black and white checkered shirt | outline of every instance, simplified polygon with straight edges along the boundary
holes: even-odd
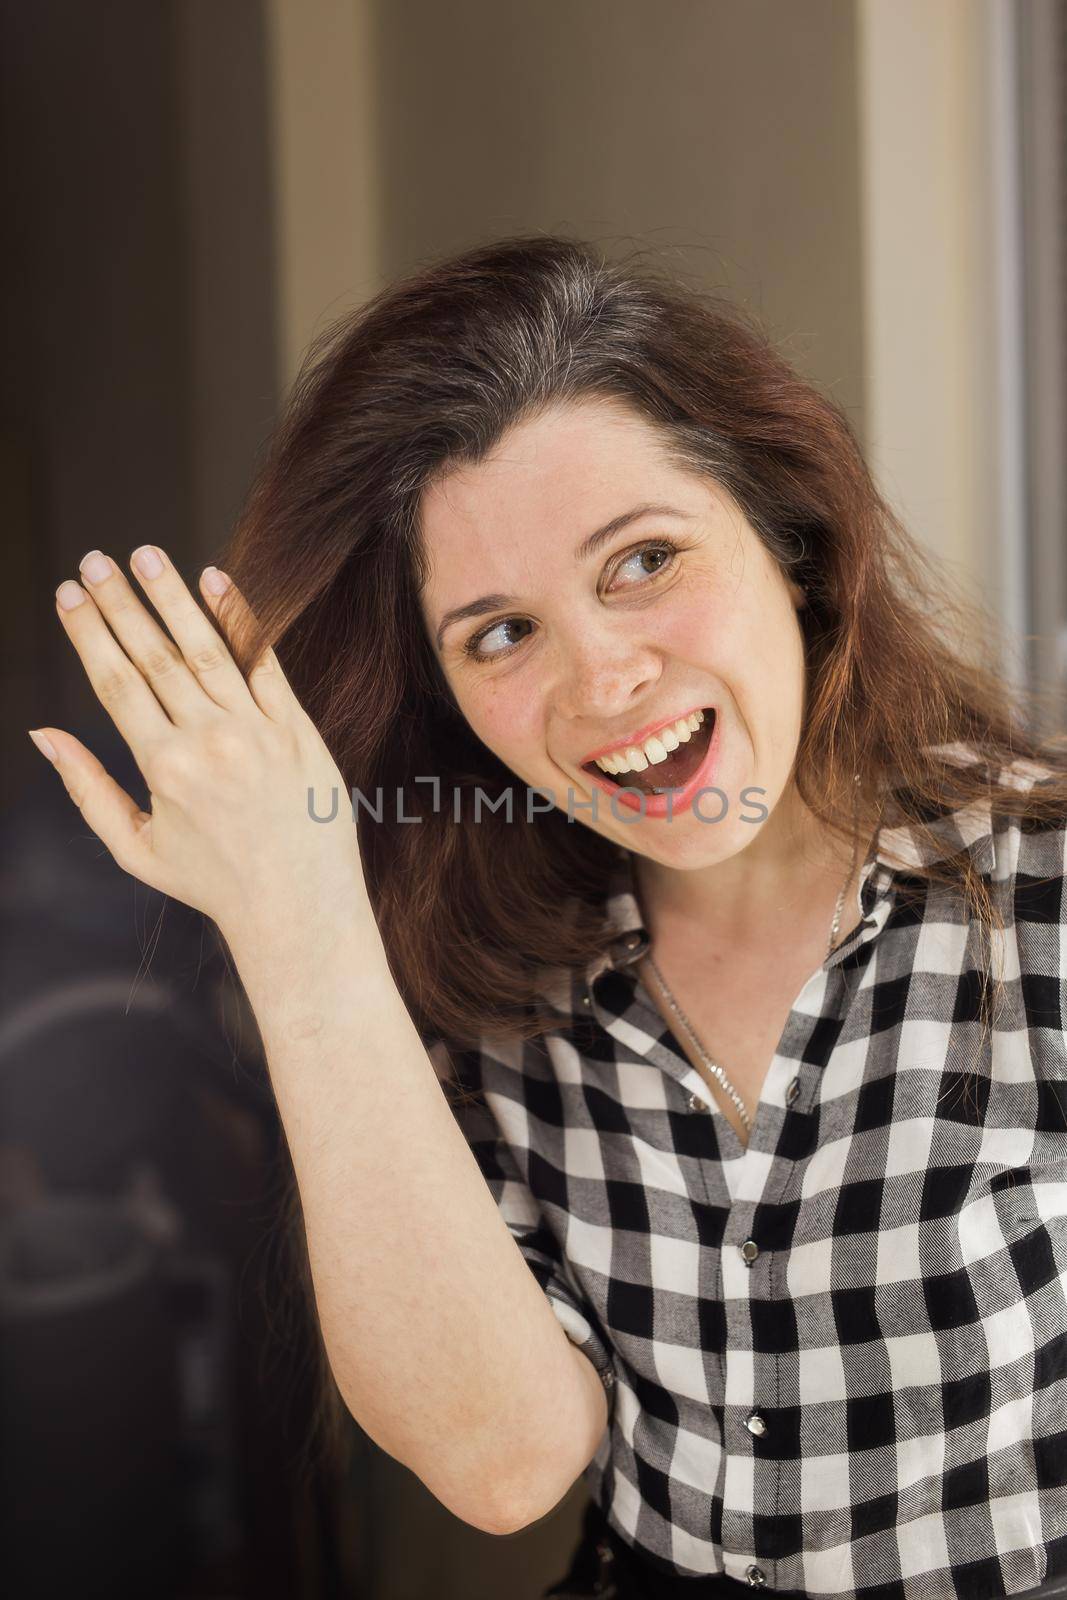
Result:
[[[505,1218],[566,1332],[594,1363],[608,1392],[610,1421],[584,1479],[614,1528],[649,1564],[686,1577],[720,1572],[753,1586],[870,1600],[972,1600],[1021,1593],[1067,1572],[1067,964],[1064,824],[1023,827],[983,806],[955,811],[936,821],[937,849],[924,851],[910,828],[882,829],[864,865],[856,925],[797,994],[765,1081],[747,1149],[741,1143],[631,968],[649,946],[624,850],[606,909],[618,942],[585,974],[545,984],[553,1026],[536,1044],[498,1037],[450,1055],[455,1073],[482,1101],[453,1108]],[[915,865],[966,848],[1003,910],[1004,1007],[980,1049],[978,934],[957,891],[932,886],[918,904],[900,905],[897,887]],[[1048,770],[1017,762],[1011,780],[1025,788]]]

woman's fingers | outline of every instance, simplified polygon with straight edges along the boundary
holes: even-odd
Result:
[[[176,725],[194,725],[215,712],[217,707],[234,710],[248,703],[247,689],[226,645],[165,553],[150,544],[133,552],[131,566],[164,626],[160,625],[116,563],[99,551],[92,552],[81,562],[81,577],[118,641]]]
[[[72,735],[51,727],[29,732],[36,746],[53,762],[68,793],[90,828],[107,848],[118,865],[152,887],[163,888],[154,881],[151,847],[151,814],[143,811],[110,775],[96,757]]]
[[[128,745],[140,767],[145,749],[168,732],[173,732],[173,725],[142,674],[120,646],[88,592],[73,580],[65,580],[56,591],[57,612],[68,635],[81,660],[94,691]]]
[[[264,714],[277,721],[298,707],[298,703],[274,650],[270,648],[263,651],[249,672],[247,688]],[[200,577],[201,590],[227,641],[231,640],[237,627],[244,628],[252,616],[251,610],[240,591],[226,574],[211,566],[204,569]]]

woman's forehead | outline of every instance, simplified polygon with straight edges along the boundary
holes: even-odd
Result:
[[[711,485],[672,463],[660,435],[643,417],[617,402],[587,400],[539,414],[511,428],[481,462],[463,464],[438,476],[423,494],[419,520],[428,554],[500,550],[501,545],[525,544],[529,537],[575,545],[587,531],[641,500],[663,499],[656,486],[682,494],[690,510],[707,497]]]

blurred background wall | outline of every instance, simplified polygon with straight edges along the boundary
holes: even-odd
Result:
[[[244,1395],[209,1481],[224,1513],[187,1524],[182,1596],[256,1593],[525,1600],[563,1572],[584,1497],[580,1484],[551,1518],[513,1539],[491,1539],[455,1521],[408,1472],[368,1445],[357,1449],[351,1482],[324,1485],[296,1460],[309,1394],[284,1376],[269,1318],[285,1272],[248,1272],[270,1230],[278,1156],[270,1096],[246,1033],[236,1074],[234,1020],[196,920],[156,904],[102,856],[23,730],[48,722],[80,734],[121,779],[124,756],[54,615],[53,590],[94,545],[124,560],[145,539],[163,544],[189,579],[221,549],[304,354],[317,333],[408,268],[473,243],[529,229],[589,236],[611,254],[643,244],[689,279],[721,288],[758,311],[790,357],[850,416],[882,487],[921,542],[1009,631],[1008,670],[1062,686],[1067,632],[1065,91],[1067,47],[1061,0],[319,0],[2,0],[0,10],[0,174],[8,239],[0,259],[0,492],[4,521],[4,841],[5,1011],[18,1022],[0,1137],[0,1216],[10,1225],[50,1195],[146,1195],[190,1217],[202,1268],[215,1242],[229,1288],[222,1343],[201,1337],[220,1397]],[[43,1040],[20,1009],[29,997],[45,1017],[92,971],[124,992],[149,968],[174,1016],[197,1015],[201,1041],[187,1091],[190,1149],[202,1118],[244,1153],[241,1184],[230,1194],[148,1137],[171,1101],[149,1065],[137,1078],[144,1116],[96,1168],[33,1145],[73,1068],[70,1039]],[[103,1149],[130,1081],[111,1083],[87,1050],[82,1145]],[[181,1386],[157,1415],[196,1407]],[[189,1493],[189,1456],[176,1451],[172,1467]]]

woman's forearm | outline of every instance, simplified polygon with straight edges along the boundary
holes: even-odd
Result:
[[[298,1183],[320,1324],[334,1376],[351,1414],[380,1446],[411,1469],[454,1514],[488,1531],[510,1531],[548,1511],[587,1465],[607,1421],[606,1400],[588,1362],[571,1346],[510,1233],[453,1115],[426,1051],[393,981],[364,891],[352,909],[310,932],[278,917],[276,926],[227,936],[258,1024]]]

